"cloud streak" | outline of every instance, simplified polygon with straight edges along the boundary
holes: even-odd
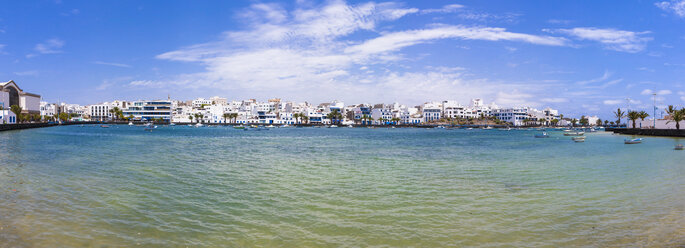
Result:
[[[585,40],[598,42],[604,45],[608,49],[621,52],[636,53],[644,50],[648,41],[652,41],[652,37],[645,37],[646,34],[652,33],[648,31],[641,32],[637,32],[613,29],[606,29],[591,27],[577,27],[570,29],[563,29],[545,30],[551,33],[559,33],[569,35],[580,40]]]

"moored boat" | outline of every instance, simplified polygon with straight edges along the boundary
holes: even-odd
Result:
[[[633,139],[626,139],[624,140],[624,144],[638,144],[642,142],[644,140],[641,138],[637,138]]]
[[[545,132],[541,132],[543,133],[537,134],[536,133],[534,137],[537,138],[547,138],[551,137]]]
[[[582,132],[566,132],[565,131],[564,136],[582,136],[586,133]]]
[[[675,150],[685,150],[685,145],[681,144],[677,144],[674,149]]]
[[[585,136],[580,136],[578,137],[572,137],[572,140],[576,142],[584,142],[586,138]]]

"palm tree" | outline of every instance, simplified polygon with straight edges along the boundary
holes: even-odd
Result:
[[[200,113],[197,113],[196,112],[195,117],[198,122],[198,123],[202,123],[203,121],[204,115]]]
[[[610,123],[611,126],[614,126],[615,124],[614,120],[613,122],[612,120]]]
[[[589,125],[589,121],[585,116],[581,116],[581,120],[580,118],[579,123],[582,125],[580,126],[585,126]]]
[[[396,124],[394,125],[398,125],[401,119],[397,117],[394,117],[390,120]]]
[[[629,111],[627,115],[628,119],[632,121],[633,126],[631,127],[636,128],[636,120],[640,118],[640,113],[636,111]]]
[[[620,108],[618,108],[617,111],[614,112],[616,119],[617,117],[616,125],[619,125],[620,127],[621,119],[625,117],[625,112],[622,112]]]
[[[327,113],[327,118],[330,119],[332,124],[336,122],[340,122],[340,121],[342,118],[342,114],[337,110],[333,110],[333,111],[328,114]]]
[[[559,121],[559,119],[552,119],[550,122],[553,124],[551,125],[557,126],[557,125]]]
[[[595,122],[596,126],[601,126],[602,124],[602,120],[601,119],[597,119],[596,124]]]
[[[604,120],[604,126],[607,126],[609,122],[608,120]]]
[[[238,113],[233,113],[229,114],[232,115],[229,117],[233,119],[233,123],[236,123],[237,121],[237,117],[239,116]]]
[[[667,124],[671,122],[672,121],[676,123],[676,128],[678,131],[680,127],[678,123],[684,119],[685,119],[685,109],[675,110],[672,109],[670,105],[669,108],[670,111],[671,109],[671,113],[669,113],[669,115],[671,118],[672,119],[668,121]]]
[[[193,115],[189,115],[188,117],[191,123],[192,123],[193,117]]]
[[[571,120],[571,122],[573,127],[575,127],[577,122],[578,122],[578,120],[574,118]]]
[[[224,124],[228,123],[227,122],[227,119],[231,117],[231,114],[227,113],[224,113],[222,116],[224,120]]]

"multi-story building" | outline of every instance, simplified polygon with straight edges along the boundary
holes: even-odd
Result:
[[[515,126],[519,126],[524,125],[524,120],[529,119],[529,114],[528,116],[529,108],[504,108],[502,109],[496,109],[492,111],[492,115],[502,121],[508,122]]]
[[[96,121],[107,121],[112,119],[113,115],[110,111],[112,108],[111,104],[107,103],[101,103],[99,104],[89,105],[88,108],[87,106],[90,117],[90,119]]]
[[[10,109],[12,105],[16,105],[22,108],[22,114],[40,114],[40,95],[24,92],[14,81],[10,80],[10,81],[4,83],[0,83],[0,108],[5,109]]]
[[[138,120],[148,121],[154,119],[162,119],[165,121],[170,121],[172,116],[172,102],[168,100],[154,100],[152,101],[135,101],[130,104],[128,108],[123,111],[124,117],[133,116],[133,119]]]

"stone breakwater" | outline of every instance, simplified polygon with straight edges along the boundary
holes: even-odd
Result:
[[[630,135],[636,135],[655,136],[678,137],[685,137],[685,130],[667,129],[643,129],[621,128],[612,128],[614,129],[607,128],[606,131],[615,133],[619,134]]]
[[[70,125],[91,124],[96,124],[93,122],[72,122],[68,123],[64,123],[62,124],[54,123],[31,123],[9,124],[0,124],[0,132],[2,131],[19,130],[26,129],[39,128],[56,126],[63,125]]]

